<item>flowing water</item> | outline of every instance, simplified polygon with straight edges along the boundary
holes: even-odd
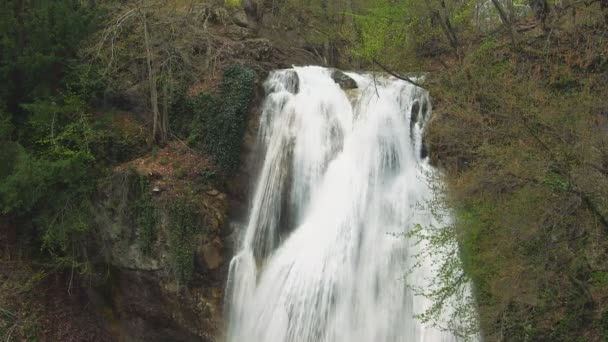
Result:
[[[432,171],[427,162],[421,135],[431,110],[428,95],[425,91],[401,80],[348,73],[357,83],[358,89],[343,91],[331,77],[331,70],[318,67],[302,67],[272,72],[265,84],[267,94],[261,118],[258,140],[261,167],[241,249],[231,262],[227,290],[227,339],[231,342],[339,342],[456,341],[454,336],[418,322],[413,315],[422,313],[430,304],[426,298],[414,294],[406,284],[422,286],[431,273],[430,261],[425,261],[412,273],[404,276],[412,264],[416,246],[401,234],[417,224],[426,225],[434,219],[422,204],[431,196],[427,173]]]

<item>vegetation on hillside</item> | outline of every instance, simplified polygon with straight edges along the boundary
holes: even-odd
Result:
[[[226,7],[258,18],[262,27],[276,35],[297,31],[298,46],[332,66],[390,71],[433,71],[426,83],[434,99],[435,114],[426,132],[433,162],[443,170],[446,194],[435,205],[450,207],[455,216],[450,226],[427,237],[439,250],[456,240],[461,254],[443,260],[437,291],[431,294],[438,304],[420,318],[434,321],[447,297],[462,295],[471,283],[481,333],[486,340],[540,341],[598,341],[608,339],[608,231],[608,98],[608,0],[325,0],[229,1]],[[227,11],[215,11],[218,5],[210,2],[148,1],[13,0],[0,2],[0,75],[5,81],[0,91],[0,235],[42,266],[32,274],[90,272],[90,235],[95,223],[93,204],[100,182],[115,167],[173,139],[183,140],[191,149],[210,155],[219,173],[230,176],[238,167],[241,139],[245,126],[244,116],[253,93],[255,73],[243,65],[227,66],[220,59],[234,46],[221,35],[249,33],[211,30],[211,23],[221,26]],[[191,236],[200,230],[191,199],[181,198],[169,210],[173,219],[169,238],[174,277],[187,283],[193,268]],[[146,254],[155,240],[157,220],[145,178],[134,185],[137,199],[130,209],[131,220],[137,228],[139,248]],[[0,333],[14,328],[15,315],[0,306]],[[245,44],[235,53],[241,61],[250,58]]]
[[[490,339],[574,341],[607,339],[605,321],[608,310],[606,299],[605,265],[607,260],[608,198],[606,100],[608,68],[605,26],[588,25],[550,36],[525,37],[513,48],[508,40],[487,39],[456,67],[441,73],[429,84],[438,102],[435,120],[431,123],[428,136],[433,158],[447,173],[449,204],[455,210],[456,220],[454,228],[460,243],[463,267],[474,282],[482,332]]]
[[[217,97],[210,107],[196,102],[186,91],[202,78],[212,76],[214,68],[223,68],[210,45],[212,40],[206,26],[212,15],[209,4],[185,7],[175,2],[124,2],[67,0],[54,2],[40,1],[21,1],[3,2],[1,6],[0,73],[7,81],[0,91],[0,155],[3,159],[0,174],[0,208],[3,220],[11,227],[19,226],[17,237],[31,244],[32,250],[52,255],[54,260],[65,266],[78,266],[85,257],[87,243],[84,239],[94,222],[91,201],[99,182],[112,167],[140,155],[156,142],[162,145],[171,136],[187,137],[191,145],[211,154],[222,172],[229,173],[237,168],[247,108],[253,95],[254,72],[247,67],[236,65],[226,69]],[[179,106],[197,111],[196,121]],[[170,123],[184,122],[188,116],[187,126],[168,127]],[[211,83],[208,94],[216,97]],[[196,98],[208,96],[201,92]],[[204,58],[196,59],[202,52]]]
[[[452,240],[458,243],[461,254],[439,260],[441,273],[436,290],[430,292],[437,305],[420,317],[433,322],[442,315],[442,304],[463,295],[471,283],[479,321],[480,334],[487,340],[542,341],[595,341],[608,339],[606,321],[608,314],[606,271],[608,227],[607,130],[608,55],[606,1],[570,2],[532,1],[525,3],[513,1],[403,1],[398,2],[371,2],[368,9],[354,16],[354,29],[357,34],[350,51],[371,67],[399,74],[400,70],[433,70],[426,84],[434,98],[435,115],[427,130],[426,139],[430,147],[432,161],[443,170],[446,195],[430,205],[452,208],[455,218],[447,229],[432,229],[418,236],[427,239],[436,250],[449,249]],[[459,311],[455,319],[470,320],[465,311]]]
[[[184,138],[191,149],[210,156],[211,173],[219,180],[231,176],[238,166],[247,110],[253,95],[255,73],[239,61],[226,57],[230,41],[224,41],[213,34],[210,27],[218,24],[218,15],[212,11],[212,2],[190,3],[175,1],[33,1],[0,1],[0,75],[4,81],[0,89],[0,241],[3,247],[0,253],[0,277],[9,263],[20,262],[29,270],[9,281],[40,275],[60,277],[69,293],[80,276],[95,276],[97,263],[103,262],[98,233],[100,192],[118,166],[147,153],[153,153],[173,139]],[[187,285],[194,267],[193,234],[204,231],[199,209],[189,200],[186,205],[175,204],[171,211],[170,257],[173,263],[172,276]],[[147,178],[142,176],[129,190],[134,200],[126,213],[137,234],[138,248],[147,256],[157,239],[159,216]],[[36,331],[25,331],[25,320],[12,320],[22,306],[11,307],[18,296],[0,297],[0,338],[11,340],[36,336]],[[190,108],[196,111],[196,122],[191,113],[181,112],[177,102],[189,103],[202,96],[213,97],[213,105]],[[188,114],[188,126],[176,126]],[[202,80],[212,80],[199,89]]]

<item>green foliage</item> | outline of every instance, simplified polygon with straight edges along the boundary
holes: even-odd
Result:
[[[194,236],[202,231],[202,226],[199,214],[199,209],[192,199],[179,197],[172,202],[170,209],[169,242],[169,250],[173,272],[176,278],[180,283],[185,284],[191,279],[194,269],[194,253],[196,246],[196,240]]]
[[[108,165],[131,157],[140,151],[142,143],[139,135],[112,122],[90,115],[87,102],[97,98],[104,81],[95,64],[79,63],[76,59],[81,42],[95,31],[100,12],[93,2],[86,3],[74,0],[50,1],[33,0],[0,3],[0,74],[7,83],[0,90],[0,214],[22,228],[18,229],[18,236],[58,267],[75,267],[84,272],[87,266],[85,262],[88,234],[93,222],[92,198],[99,178],[105,173]]]
[[[91,152],[95,157],[97,162],[106,165],[110,165],[127,161],[141,155],[148,150],[147,135],[140,124],[136,122],[130,117],[128,113],[119,113],[109,112],[98,118],[94,121],[92,129],[92,142],[90,145]]]
[[[435,265],[433,274],[429,284],[422,287],[410,287],[414,292],[431,300],[431,304],[425,311],[416,314],[416,318],[427,324],[431,324],[439,329],[449,331],[459,337],[464,341],[475,341],[480,334],[476,309],[476,303],[471,286],[473,275],[465,265],[467,257],[460,251],[469,251],[459,246],[457,228],[450,217],[452,211],[448,209],[445,189],[441,187],[433,189],[433,197],[425,204],[432,216],[431,222],[424,226],[418,224],[410,228],[405,237],[416,242],[416,247],[412,249],[415,263],[409,272],[415,272],[420,264],[430,260]],[[431,184],[440,184],[440,179],[428,174]]]
[[[12,131],[13,131],[14,127],[11,122],[11,118],[9,114],[5,112],[0,109],[0,142],[4,142],[10,140]]]
[[[28,118],[23,127],[19,142],[5,142],[0,147],[0,152],[4,165],[0,173],[0,212],[5,216],[11,217],[19,222],[32,222],[35,231],[20,230],[20,234],[39,243],[42,252],[49,253],[58,267],[78,267],[84,271],[87,266],[79,260],[85,256],[87,234],[94,221],[91,199],[96,189],[97,181],[106,171],[103,166],[122,158],[105,149],[109,145],[119,149],[120,156],[128,156],[134,145],[140,144],[137,139],[123,138],[123,131],[99,121],[95,121],[86,113],[83,98],[72,93],[66,93],[62,97],[43,99],[22,106]],[[117,141],[130,141],[121,145]]]
[[[40,322],[36,321],[36,317],[28,317],[24,319],[18,316],[18,314],[10,310],[0,307],[0,338],[8,342],[13,342],[25,340],[26,341],[38,341],[38,337],[41,329]]]
[[[353,15],[354,23],[356,30],[356,35],[351,52],[357,57],[369,63],[375,60],[400,68],[418,64],[416,60],[420,45],[430,45],[441,32],[438,27],[431,25],[424,17],[420,1],[401,0],[397,3],[382,0],[372,2],[366,10]]]
[[[95,179],[100,170],[94,165],[95,155],[91,145],[95,143],[95,134],[91,117],[85,112],[84,94],[68,90],[62,94],[65,74],[71,69],[81,41],[96,29],[97,13],[95,8],[74,0],[52,1],[5,1],[0,4],[0,76],[7,82],[0,89],[0,210],[2,216],[23,227],[18,231],[22,238],[34,242],[44,253],[49,253],[57,264],[74,266],[78,258],[83,255],[85,247],[82,240],[91,223],[90,196],[95,187]]]
[[[433,300],[433,306],[418,318],[435,323],[444,315],[446,298],[464,297],[463,284],[471,284],[483,339],[489,340],[554,341],[599,340],[605,333],[605,295],[608,290],[604,277],[608,232],[608,183],[606,179],[606,114],[604,58],[606,51],[605,17],[598,15],[599,4],[584,6],[570,2],[577,14],[567,21],[566,11],[553,10],[546,24],[553,25],[551,33],[539,39],[538,34],[509,30],[510,23],[501,21],[494,3],[471,1],[378,1],[359,5],[353,13],[354,34],[351,38],[351,52],[360,60],[371,65],[376,60],[394,70],[435,70],[426,85],[436,100],[436,113],[426,133],[433,161],[444,170],[447,185],[445,201],[430,203],[433,208],[451,207],[455,220],[446,226],[414,227],[410,235],[425,243],[439,266],[435,288],[420,290]],[[528,1],[515,1],[512,7],[508,2],[500,2],[515,27],[520,26],[519,17],[533,15],[521,5]],[[467,323],[467,310],[457,309],[452,321]],[[459,253],[452,252],[457,241]]]
[[[26,213],[34,208],[43,197],[46,196],[54,185],[63,186],[69,186],[72,175],[65,172],[74,171],[78,172],[81,167],[83,162],[87,162],[82,157],[72,158],[68,160],[52,161],[42,159],[38,159],[21,150],[17,159],[12,173],[6,177],[0,187],[0,194],[2,194],[2,211],[4,214],[15,213]]]
[[[238,166],[240,159],[240,150],[245,127],[248,108],[252,98],[255,78],[255,74],[252,70],[242,66],[237,65],[229,68],[225,71],[220,91],[220,97],[223,102],[222,106],[210,117],[208,130],[204,140],[207,147],[214,157],[219,166],[226,172],[233,172]]]
[[[226,7],[231,8],[236,8],[241,7],[241,0],[225,0],[224,3]]]
[[[390,66],[394,70],[402,70],[413,71],[428,67],[429,57],[435,57],[460,47],[451,45],[458,44],[458,37],[465,34],[469,34],[475,10],[476,2],[472,1],[402,0],[395,1],[375,0],[360,5],[357,11],[352,14],[353,22],[353,32],[350,36],[350,53],[363,62],[373,66],[376,60],[384,65]],[[454,43],[446,39],[448,34]]]
[[[225,70],[224,75],[218,94],[212,95],[202,93],[192,97],[178,96],[172,107],[172,115],[171,119],[172,127],[180,136],[185,138],[197,148],[211,154],[220,170],[226,174],[230,174],[235,171],[239,164],[240,158],[240,150],[246,123],[247,111],[252,98],[255,78],[255,74],[252,70],[240,65],[235,65]]]
[[[507,42],[489,39],[465,57],[460,66],[436,74],[429,86],[435,97],[441,100],[427,134],[432,158],[446,170],[450,207],[455,209],[454,233],[459,243],[463,268],[473,282],[481,329],[487,339],[497,339],[501,336],[514,340],[574,341],[584,335],[593,340],[600,334],[603,297],[608,289],[604,277],[608,208],[608,181],[601,165],[606,162],[606,134],[600,132],[605,119],[600,113],[608,104],[599,98],[607,91],[606,84],[598,74],[581,70],[580,61],[591,57],[580,54],[581,46],[586,46],[592,56],[607,53],[594,32],[578,31],[576,37],[563,33],[553,41],[538,40],[521,50],[513,50]],[[563,80],[579,86],[556,89],[555,84],[564,84]]]
[[[205,125],[208,119],[216,109],[217,101],[215,97],[206,93],[200,93],[191,97],[187,96],[185,90],[178,91],[175,101],[172,105],[172,110],[170,118],[170,124],[172,129],[178,137],[186,139],[190,145],[197,147],[202,147],[202,142],[205,132]]]
[[[9,2],[5,1],[0,4],[0,78],[8,80],[0,92],[0,99],[5,100],[9,111],[18,112],[20,103],[33,101],[36,97],[53,95],[60,80],[70,61],[75,55],[80,42],[95,30],[97,14],[93,8],[82,5],[80,1],[73,0],[53,1],[34,0],[36,1]]]
[[[402,47],[407,39],[405,32],[409,31],[410,25],[404,23],[403,18],[408,16],[404,13],[406,6],[395,6],[391,2],[382,3],[378,2],[375,8],[371,8],[365,15],[355,15],[355,21],[358,27],[359,32],[359,38],[358,43],[353,50],[356,55],[364,59],[370,60],[377,58],[387,52],[387,48]]]
[[[8,160],[14,160],[12,167],[5,171],[0,186],[0,209],[3,215],[8,215],[20,220],[31,220],[37,231],[36,237],[40,242],[43,249],[51,254],[58,263],[65,264],[64,256],[83,253],[81,241],[92,222],[92,214],[89,198],[95,188],[94,176],[98,173],[93,163],[95,159],[89,148],[92,138],[91,118],[83,112],[82,102],[76,96],[68,95],[61,102],[50,100],[24,105],[29,115],[27,137],[25,133],[21,143],[9,143],[4,146],[3,151]]]
[[[158,216],[152,200],[152,194],[149,182],[145,176],[138,175],[132,190],[130,192],[134,197],[130,203],[130,217],[132,224],[137,228],[137,242],[140,249],[144,254],[149,254],[156,237],[157,229]]]

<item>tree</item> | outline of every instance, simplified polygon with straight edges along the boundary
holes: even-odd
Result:
[[[36,97],[54,95],[69,65],[75,58],[81,41],[96,29],[97,15],[95,8],[83,6],[76,0],[50,1],[32,0],[0,1],[0,77],[7,81],[0,90],[0,107],[13,115],[13,123],[24,124],[26,113],[20,108],[21,104],[31,101]]]
[[[138,9],[142,20],[144,35],[144,44],[146,51],[146,61],[148,73],[148,77],[150,84],[150,97],[152,109],[153,121],[153,130],[152,137],[158,142],[162,144],[166,141],[167,137],[166,117],[168,113],[164,113],[163,117],[159,117],[157,86],[156,77],[152,65],[152,55],[148,27],[147,18],[145,10]]]
[[[172,5],[160,0],[148,1],[133,0],[115,4],[107,4],[107,9],[110,13],[102,31],[92,44],[89,53],[93,62],[103,65],[104,70],[103,75],[110,80],[108,92],[147,94],[149,114],[144,117],[151,125],[151,136],[153,141],[164,144],[169,134],[168,117],[174,89],[190,82],[196,77],[211,72],[210,62],[213,57],[211,47],[212,41],[206,25],[210,15],[207,4],[197,5],[192,4],[185,8]]]
[[[548,15],[550,11],[550,8],[548,3],[547,0],[529,0],[529,5],[533,12],[534,12],[535,18],[541,22],[543,26],[543,29],[546,29],[546,20]]]
[[[502,22],[507,28],[511,41],[513,47],[515,47],[515,34],[512,21],[513,16],[509,17],[498,0],[492,0],[493,5],[494,5],[498,12]]]

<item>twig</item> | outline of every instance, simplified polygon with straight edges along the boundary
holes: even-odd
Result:
[[[193,153],[196,154],[198,154],[198,152],[193,149],[189,146],[183,141],[176,136],[176,135],[169,131],[168,133],[175,139],[185,146],[185,147]]]
[[[422,88],[422,86],[408,77],[403,75],[398,74],[390,70],[378,61],[375,59],[371,60],[377,65],[384,71],[397,78],[405,81],[415,86]]]

